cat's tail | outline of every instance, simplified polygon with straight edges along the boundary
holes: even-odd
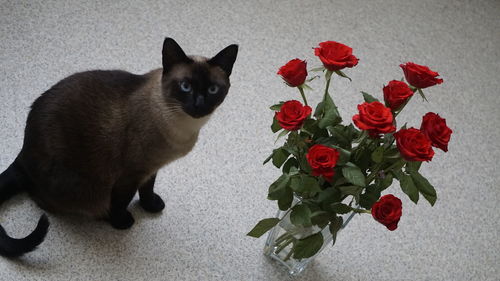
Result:
[[[49,223],[47,216],[44,213],[40,218],[34,231],[26,237],[17,239],[9,236],[0,224],[0,255],[6,257],[17,257],[22,255],[35,249],[38,245],[42,243],[48,231]],[[23,181],[20,177],[20,173],[16,164],[14,161],[4,172],[0,174],[0,204],[12,197],[14,195],[24,191],[23,185]]]

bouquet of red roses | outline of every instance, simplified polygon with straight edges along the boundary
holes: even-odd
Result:
[[[390,194],[383,195],[396,179],[402,190],[416,204],[421,195],[433,206],[437,197],[435,189],[419,171],[421,164],[432,160],[435,147],[446,152],[452,131],[438,114],[430,112],[424,115],[419,129],[404,125],[398,129],[396,118],[417,92],[426,101],[423,89],[443,83],[438,74],[427,67],[410,62],[401,65],[407,82],[394,80],[383,87],[383,102],[368,93],[362,92],[364,102],[358,105],[359,113],[352,117],[353,124],[344,125],[336,106],[329,93],[329,86],[334,75],[351,80],[341,69],[357,66],[358,61],[351,48],[338,42],[329,41],[320,43],[314,50],[324,66],[311,70],[325,73],[326,85],[323,98],[314,111],[307,102],[304,90],[310,88],[306,83],[315,78],[307,80],[306,61],[293,59],[279,69],[278,73],[288,86],[298,88],[304,102],[292,100],[270,106],[275,113],[271,129],[281,137],[288,136],[283,145],[275,149],[264,162],[272,161],[275,167],[282,169],[282,175],[269,186],[268,199],[277,201],[279,209],[286,212],[283,217],[262,219],[247,235],[259,238],[286,217],[294,226],[303,228],[313,226],[320,230],[328,228],[331,235],[335,236],[343,223],[342,215],[350,213],[371,213],[374,219],[387,227],[391,231],[395,230],[402,214],[402,200]],[[322,248],[323,236],[321,230],[304,237],[285,235],[277,239],[278,248],[292,245],[287,257],[299,260],[313,256]]]

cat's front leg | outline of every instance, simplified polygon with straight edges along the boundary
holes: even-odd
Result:
[[[156,177],[156,172],[151,178],[142,185],[139,189],[140,204],[144,210],[149,211],[147,212],[155,213],[159,212],[163,210],[165,206],[165,204],[161,197],[153,191],[155,181]]]
[[[133,225],[135,221],[131,213],[126,209],[137,191],[137,183],[129,179],[122,179],[117,182],[112,189],[110,210],[109,211],[109,221],[112,226],[117,229],[128,229]]]

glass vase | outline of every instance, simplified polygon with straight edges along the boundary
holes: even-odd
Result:
[[[335,237],[330,233],[328,226],[322,229],[317,226],[305,227],[299,227],[292,224],[290,220],[290,210],[279,211],[276,217],[282,220],[277,225],[270,230],[265,244],[264,251],[265,255],[283,265],[286,267],[290,275],[295,276],[299,275],[325,248],[328,245],[334,245],[337,234],[347,225],[354,215],[354,212],[342,216],[343,222]],[[323,238],[323,244],[320,250],[312,257],[300,259],[294,259],[292,249],[292,240],[287,238],[301,239],[317,233],[321,231]],[[300,202],[300,198],[295,197],[293,206]]]

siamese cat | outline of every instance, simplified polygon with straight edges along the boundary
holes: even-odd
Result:
[[[0,203],[18,193],[25,192],[43,209],[49,212],[67,214],[76,214],[106,219],[116,229],[126,229],[132,226],[134,219],[127,207],[138,190],[141,208],[149,212],[160,212],[165,206],[163,200],[153,190],[157,172],[160,168],[190,152],[195,144],[201,127],[209,120],[210,116],[226,97],[230,86],[229,78],[238,52],[238,45],[230,45],[211,58],[188,56],[172,38],[166,38],[163,43],[162,58],[162,69],[157,69],[143,75],[137,75],[122,71],[89,71],[74,74],[60,81],[34,101],[27,119],[23,146],[16,159],[0,176]],[[44,240],[50,222],[44,213],[33,232],[25,238],[15,239],[8,236],[0,225],[0,256],[16,257],[33,250]]]

